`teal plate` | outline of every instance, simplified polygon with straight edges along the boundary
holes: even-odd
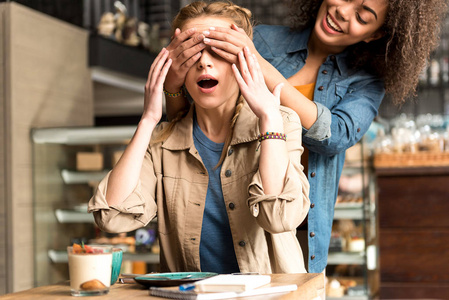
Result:
[[[134,278],[135,281],[147,287],[153,287],[151,286],[161,287],[176,286],[187,283],[194,282],[200,280],[218,275],[218,273],[206,272],[176,272],[174,273],[150,273],[145,275],[139,276]]]

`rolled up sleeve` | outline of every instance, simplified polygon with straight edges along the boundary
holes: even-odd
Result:
[[[106,199],[107,187],[110,173],[100,182],[93,196],[88,203],[88,212],[93,213],[94,218],[97,225],[101,230],[112,233],[128,232],[142,227],[146,225],[156,216],[157,208],[154,196],[155,185],[141,185],[143,177],[146,182],[155,182],[155,175],[153,180],[148,175],[149,170],[148,167],[143,167],[141,177],[136,187],[128,197],[122,201],[120,205],[109,206]]]
[[[314,102],[317,108],[317,119],[313,125],[308,129],[303,128],[303,133],[305,137],[313,139],[318,141],[322,141],[331,137],[331,129],[332,115],[329,109],[323,105],[319,103]]]

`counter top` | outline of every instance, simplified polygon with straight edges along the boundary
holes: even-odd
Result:
[[[311,273],[307,274],[272,274],[272,285],[291,284],[298,284],[297,291],[286,293],[263,295],[255,297],[246,297],[243,299],[266,300],[276,300],[280,299],[284,300],[313,299],[317,298],[318,292],[324,290],[324,279],[322,273]],[[68,282],[63,283],[39,287],[23,291],[0,296],[1,300],[12,299],[54,300],[65,299],[75,299],[70,294],[70,287]],[[99,296],[82,297],[83,300],[90,300],[112,299],[116,300],[143,299],[167,299],[164,298],[149,296],[149,290],[140,284],[124,284],[116,283],[111,287],[110,291],[107,295]]]

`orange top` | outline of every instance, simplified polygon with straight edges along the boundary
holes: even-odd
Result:
[[[307,84],[299,86],[295,86],[296,89],[300,92],[306,97],[310,100],[313,101],[314,91],[315,87],[315,83],[309,83],[311,84]]]
[[[295,88],[311,101],[313,101],[314,91],[315,87],[315,83],[312,83],[308,84],[299,86],[295,86]],[[301,157],[301,164],[303,165],[304,169],[304,173],[308,178],[308,152],[309,152],[307,148],[303,145],[304,149],[304,153]]]

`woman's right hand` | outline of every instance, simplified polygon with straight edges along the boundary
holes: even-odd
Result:
[[[174,36],[167,48],[169,52],[169,57],[173,60],[172,66],[168,72],[165,84],[165,89],[171,93],[176,93],[180,91],[184,83],[187,72],[197,61],[201,56],[202,50],[207,46],[202,42],[205,36],[201,33],[198,34],[195,28],[191,28],[183,32],[182,33],[178,27],[175,31]]]
[[[147,119],[152,123],[157,124],[160,120],[162,116],[162,108],[163,88],[163,84],[169,69],[172,64],[172,61],[169,57],[169,52],[167,49],[163,48],[151,65],[146,84],[145,85],[144,110],[142,118]]]

